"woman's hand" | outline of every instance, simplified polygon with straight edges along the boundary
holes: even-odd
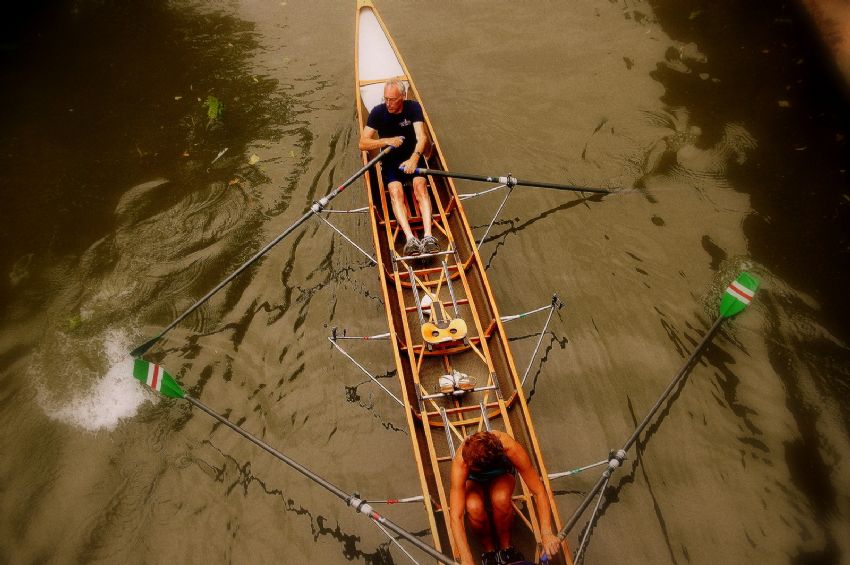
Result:
[[[544,552],[551,557],[557,554],[560,548],[560,541],[558,537],[550,532],[551,533],[542,533],[542,544]]]

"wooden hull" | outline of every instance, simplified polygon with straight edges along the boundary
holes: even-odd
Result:
[[[365,176],[373,236],[388,324],[416,465],[435,547],[440,551],[457,555],[450,527],[448,494],[452,454],[464,437],[489,427],[509,433],[526,448],[546,487],[556,528],[562,527],[508,341],[475,241],[453,182],[445,177],[428,177],[435,219],[433,231],[449,254],[423,260],[399,260],[404,238],[393,218],[389,198],[377,168]],[[389,79],[403,80],[409,85],[408,98],[423,103],[406,67],[370,0],[359,0],[357,8],[355,65],[357,112],[361,131],[371,108],[381,102],[384,82]],[[437,294],[452,314],[455,304],[468,329],[467,339],[427,347],[421,332],[421,320],[415,293],[421,297],[426,289]],[[534,499],[519,479],[514,501],[519,514],[514,523],[514,542],[527,557],[539,556],[539,531]],[[453,369],[472,376],[481,390],[460,395],[438,395],[434,393],[440,376]],[[425,126],[432,144],[428,168],[448,170],[424,104]],[[409,201],[414,231],[422,229],[415,202]],[[553,563],[571,563],[567,546]],[[364,164],[371,156],[362,152]],[[475,549],[475,542],[471,534],[468,539]]]

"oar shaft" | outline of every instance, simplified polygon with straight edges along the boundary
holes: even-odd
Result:
[[[313,212],[312,210],[305,214],[283,232],[263,247],[249,259],[181,314],[167,326],[163,329],[157,337],[161,337],[178,324],[244,271],[303,223],[312,216]]]
[[[691,354],[691,355],[647,414],[624,445],[622,449],[625,453],[635,443],[640,435],[666,400],[670,394],[686,376],[689,370],[695,361],[716,334],[725,318],[721,316],[715,322]]]
[[[505,176],[485,176],[423,168],[416,168],[416,174],[439,176],[484,182],[500,183],[509,186],[522,186],[537,187],[580,192],[587,192],[603,194],[609,194],[614,192],[611,190],[554,183],[524,180],[517,179],[509,175]]]
[[[515,184],[519,186],[525,186],[547,188],[561,190],[568,190],[580,192],[586,192],[602,194],[610,194],[614,191],[600,188],[578,186],[544,182],[538,181],[531,181],[515,179]]]
[[[200,401],[186,394],[183,398],[232,430],[242,436],[273,456],[282,461],[294,469],[322,486],[343,500],[347,500],[348,496],[345,492],[287,456],[262,440],[248,432],[213,410]]]
[[[607,482],[613,472],[608,468],[602,474],[593,488],[586,496],[578,508],[574,512],[566,524],[558,534],[559,539],[563,541],[570,532],[597,494]]]
[[[134,357],[140,356],[152,346],[163,336],[240,274],[311,217],[324,209],[330,201],[354,182],[381,159],[385,155],[392,150],[393,146],[388,146],[380,152],[360,169],[339,186],[311,206],[312,208],[280,234],[268,243],[238,268],[197,301],[170,323],[155,337],[131,352]]]
[[[396,533],[432,557],[447,565],[457,565],[455,560],[439,552],[390,520],[380,515],[365,501],[347,493],[260,439],[233,423],[198,400],[185,394],[183,398],[232,430],[300,473],[323,487],[369,518]]]
[[[599,513],[603,500],[603,495],[599,495],[597,502],[593,512],[586,526],[584,535],[581,540],[579,547],[575,555],[574,561],[577,563],[583,563],[581,557],[587,544],[589,537]],[[610,480],[610,476],[606,478],[601,490],[604,492],[605,488]]]
[[[621,450],[609,459],[609,465],[603,473],[593,488],[587,495],[558,535],[562,541],[569,533],[591,502],[594,496],[601,490],[613,473],[621,464],[624,459],[629,448],[633,445],[671,393],[687,375],[690,368],[717,332],[725,318],[721,316],[715,322],[691,354],[680,370],[673,379],[623,446]]]

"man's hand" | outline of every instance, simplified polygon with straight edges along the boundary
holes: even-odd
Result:
[[[542,533],[542,544],[544,552],[551,557],[557,554],[560,548],[560,541],[558,537],[554,534],[550,533]]]
[[[383,140],[387,146],[391,146],[396,148],[402,145],[404,138],[400,136],[397,137],[383,138]]]
[[[403,162],[403,169],[406,174],[413,174],[418,164],[419,158],[419,154],[415,154],[407,160]]]

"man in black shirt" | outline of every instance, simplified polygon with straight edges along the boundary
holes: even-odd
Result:
[[[396,148],[384,157],[381,161],[384,181],[389,191],[394,214],[407,239],[403,252],[405,256],[436,252],[439,248],[437,240],[432,234],[432,209],[425,178],[413,175],[415,168],[426,166],[422,156],[428,142],[425,130],[422,108],[417,101],[405,100],[406,88],[404,83],[399,81],[386,82],[384,90],[384,103],[376,106],[371,110],[359,142],[360,150],[379,150],[391,145]],[[410,227],[404,203],[403,183],[412,179],[414,195],[419,204],[423,222],[423,236],[422,241],[415,237]]]

